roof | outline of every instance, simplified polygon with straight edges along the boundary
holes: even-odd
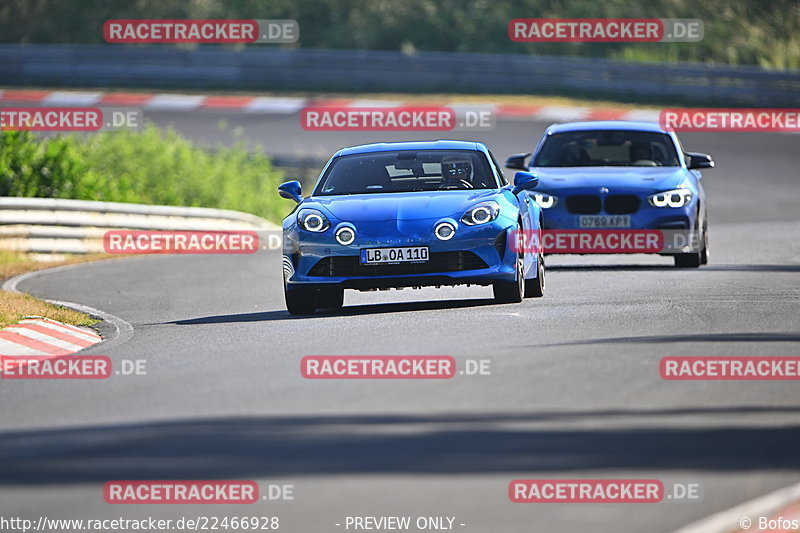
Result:
[[[598,130],[627,130],[666,133],[658,123],[651,122],[631,121],[615,121],[593,121],[573,122],[561,124],[556,124],[549,127],[547,131],[548,134],[575,131]]]
[[[481,151],[486,148],[480,143],[464,141],[446,140],[440,140],[436,141],[421,141],[405,142],[375,143],[349,147],[339,150],[334,157],[345,155],[387,151],[408,150],[474,150]]]

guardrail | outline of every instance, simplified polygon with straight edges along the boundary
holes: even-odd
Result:
[[[87,45],[16,45],[0,44],[0,78],[6,84],[25,86],[162,88],[183,89],[275,90],[419,92],[549,94],[573,94],[624,99],[681,101],[692,105],[790,107],[800,106],[800,71],[771,71],[749,66],[720,66],[686,63],[633,63],[601,59],[501,54],[423,52],[412,55],[389,51],[282,49],[252,46],[239,50],[207,45],[190,50],[167,46]]]
[[[235,211],[209,208],[162,206],[62,199],[0,197],[0,249],[31,254],[42,254],[41,258],[58,254],[82,254],[103,252],[103,237],[108,230],[218,231],[253,230],[262,234],[278,231],[278,226],[260,217]]]

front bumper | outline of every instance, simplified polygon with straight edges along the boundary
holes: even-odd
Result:
[[[568,230],[572,231],[591,230],[605,230],[609,231],[618,230],[622,232],[629,230],[668,230],[674,233],[678,231],[688,234],[696,233],[699,227],[698,216],[697,197],[693,198],[691,202],[682,208],[659,208],[651,206],[647,201],[646,196],[641,196],[641,206],[633,213],[624,213],[630,217],[630,226],[623,228],[582,228],[580,224],[580,217],[585,216],[569,211],[565,202],[561,201],[553,208],[543,209],[544,225],[544,230]],[[588,216],[603,216],[614,217],[619,215],[601,210]],[[548,251],[547,254],[558,254],[558,251]],[[669,253],[662,253],[659,255],[672,255]]]
[[[389,235],[377,236],[359,228],[355,242],[346,246],[336,242],[332,232],[313,234],[295,227],[284,229],[284,279],[288,290],[298,287],[309,288],[340,287],[360,290],[466,284],[488,285],[495,281],[513,281],[515,277],[515,255],[508,245],[510,232],[517,227],[508,220],[500,218],[491,223],[480,226],[459,225],[455,236],[447,241],[412,233],[395,232]],[[360,260],[361,248],[380,248],[402,246],[428,246],[431,258],[426,263],[404,263],[373,265],[361,265]]]

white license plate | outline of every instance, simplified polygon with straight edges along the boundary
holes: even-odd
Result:
[[[581,228],[627,228],[631,226],[630,215],[582,215],[579,220],[579,224]]]
[[[361,264],[368,264],[391,263],[412,262],[426,262],[429,258],[429,247],[395,247],[393,248],[373,248],[361,250]]]

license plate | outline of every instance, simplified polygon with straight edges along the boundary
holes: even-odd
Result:
[[[627,228],[631,226],[630,215],[586,215],[580,216],[579,223],[581,228]]]
[[[426,262],[429,258],[429,247],[395,247],[393,248],[373,248],[361,250],[361,264],[368,264],[391,263],[412,262]]]

